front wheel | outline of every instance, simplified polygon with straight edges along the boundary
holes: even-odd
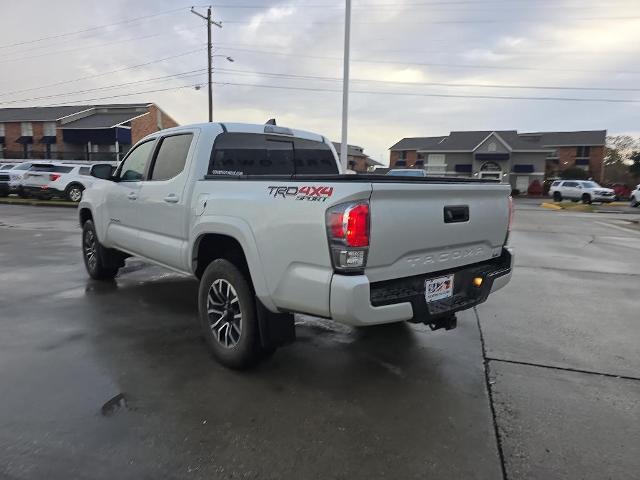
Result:
[[[90,277],[97,280],[110,280],[114,278],[118,272],[118,268],[105,265],[104,261],[107,254],[99,241],[92,221],[88,220],[83,224],[82,237],[82,243],[83,257],[86,269]]]
[[[630,206],[636,208],[634,207],[638,207],[640,204],[640,200],[637,200],[633,195],[630,200]]]
[[[198,303],[201,326],[207,345],[216,359],[225,366],[238,369],[246,368],[257,362],[264,355],[261,346],[255,298],[247,278],[234,264],[225,259],[217,259],[210,263],[204,272],[200,281]]]
[[[588,194],[586,193],[582,195],[581,199],[583,204],[591,204],[592,202],[591,196]]]
[[[82,193],[84,189],[81,185],[73,184],[66,188],[65,197],[70,201],[76,203],[80,202],[82,198]]]

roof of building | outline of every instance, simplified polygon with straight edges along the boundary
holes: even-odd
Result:
[[[81,118],[64,124],[61,128],[70,129],[104,129],[113,127],[128,122],[132,119],[147,113],[145,112],[123,112],[119,113],[98,113]]]
[[[540,143],[546,146],[584,146],[605,145],[607,130],[593,130],[591,131],[550,132],[528,133],[520,135],[529,136],[541,135],[541,141]]]
[[[413,150],[436,151],[472,151],[494,132],[512,150],[547,150],[551,147],[561,146],[592,145],[605,145],[606,130],[592,131],[519,133],[515,129],[505,131],[452,131],[448,136],[432,137],[414,137],[404,138],[392,146],[389,150]]]
[[[68,116],[92,109],[101,109],[108,108],[112,109],[127,108],[136,108],[148,106],[148,103],[124,104],[88,105],[61,106],[49,107],[33,107],[11,108],[0,108],[0,122],[27,122],[50,121],[55,121]]]
[[[43,121],[54,121],[63,117],[93,108],[90,106],[82,105],[80,106],[37,107],[17,108],[0,108],[0,122]]]
[[[365,163],[366,161],[367,166],[372,166],[381,165],[381,164],[364,153],[364,149],[359,146],[349,144],[347,152],[348,156],[361,157],[365,158]],[[336,142],[332,142],[336,151],[338,155],[340,155],[341,143]]]

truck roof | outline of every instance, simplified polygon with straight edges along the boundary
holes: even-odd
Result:
[[[265,132],[265,127],[272,125],[231,122],[206,122],[184,125],[163,130],[162,133],[186,130],[196,128],[203,130],[208,130],[213,128],[217,129],[221,126],[229,132],[240,133],[255,133],[259,134],[270,133],[278,135],[278,132]],[[321,135],[315,133],[297,129],[293,129],[286,127],[276,126],[277,129],[285,129],[290,131],[293,135],[282,135],[289,136],[327,143],[327,140]],[[157,134],[159,132],[154,132],[150,137]]]

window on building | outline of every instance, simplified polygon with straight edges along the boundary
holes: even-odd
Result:
[[[446,158],[444,154],[429,154],[427,158],[427,165],[426,167],[427,173],[436,174],[442,174],[446,172]]]
[[[352,170],[355,168],[355,161],[352,160],[348,162],[348,168]]]
[[[576,156],[578,158],[588,158],[590,155],[590,146],[579,146],[577,147]]]
[[[33,130],[32,123],[30,122],[21,122],[21,136],[33,136]]]
[[[5,127],[3,123],[0,123],[0,137],[4,137],[5,135]]]
[[[401,160],[406,160],[407,156],[407,151],[399,151],[398,154],[398,159]]]
[[[417,161],[416,159],[415,166],[418,167],[423,167],[424,165],[424,160],[422,159],[418,159]]]
[[[151,180],[167,180],[173,178],[183,171],[185,165],[188,152],[193,138],[193,134],[183,134],[181,135],[174,135],[163,138],[157,151],[149,178]]]
[[[403,167],[406,166],[406,160],[397,160],[395,164],[395,166],[399,167]]]
[[[43,125],[43,136],[48,136],[52,137],[56,136],[56,126],[55,122],[45,122]]]
[[[558,152],[557,150],[553,150],[553,151],[548,153],[547,155],[547,159],[557,159],[558,157]]]

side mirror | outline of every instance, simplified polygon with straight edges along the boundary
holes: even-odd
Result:
[[[107,180],[111,180],[112,178],[113,169],[112,165],[108,164],[95,164],[91,166],[90,171],[91,176],[102,179]]]

